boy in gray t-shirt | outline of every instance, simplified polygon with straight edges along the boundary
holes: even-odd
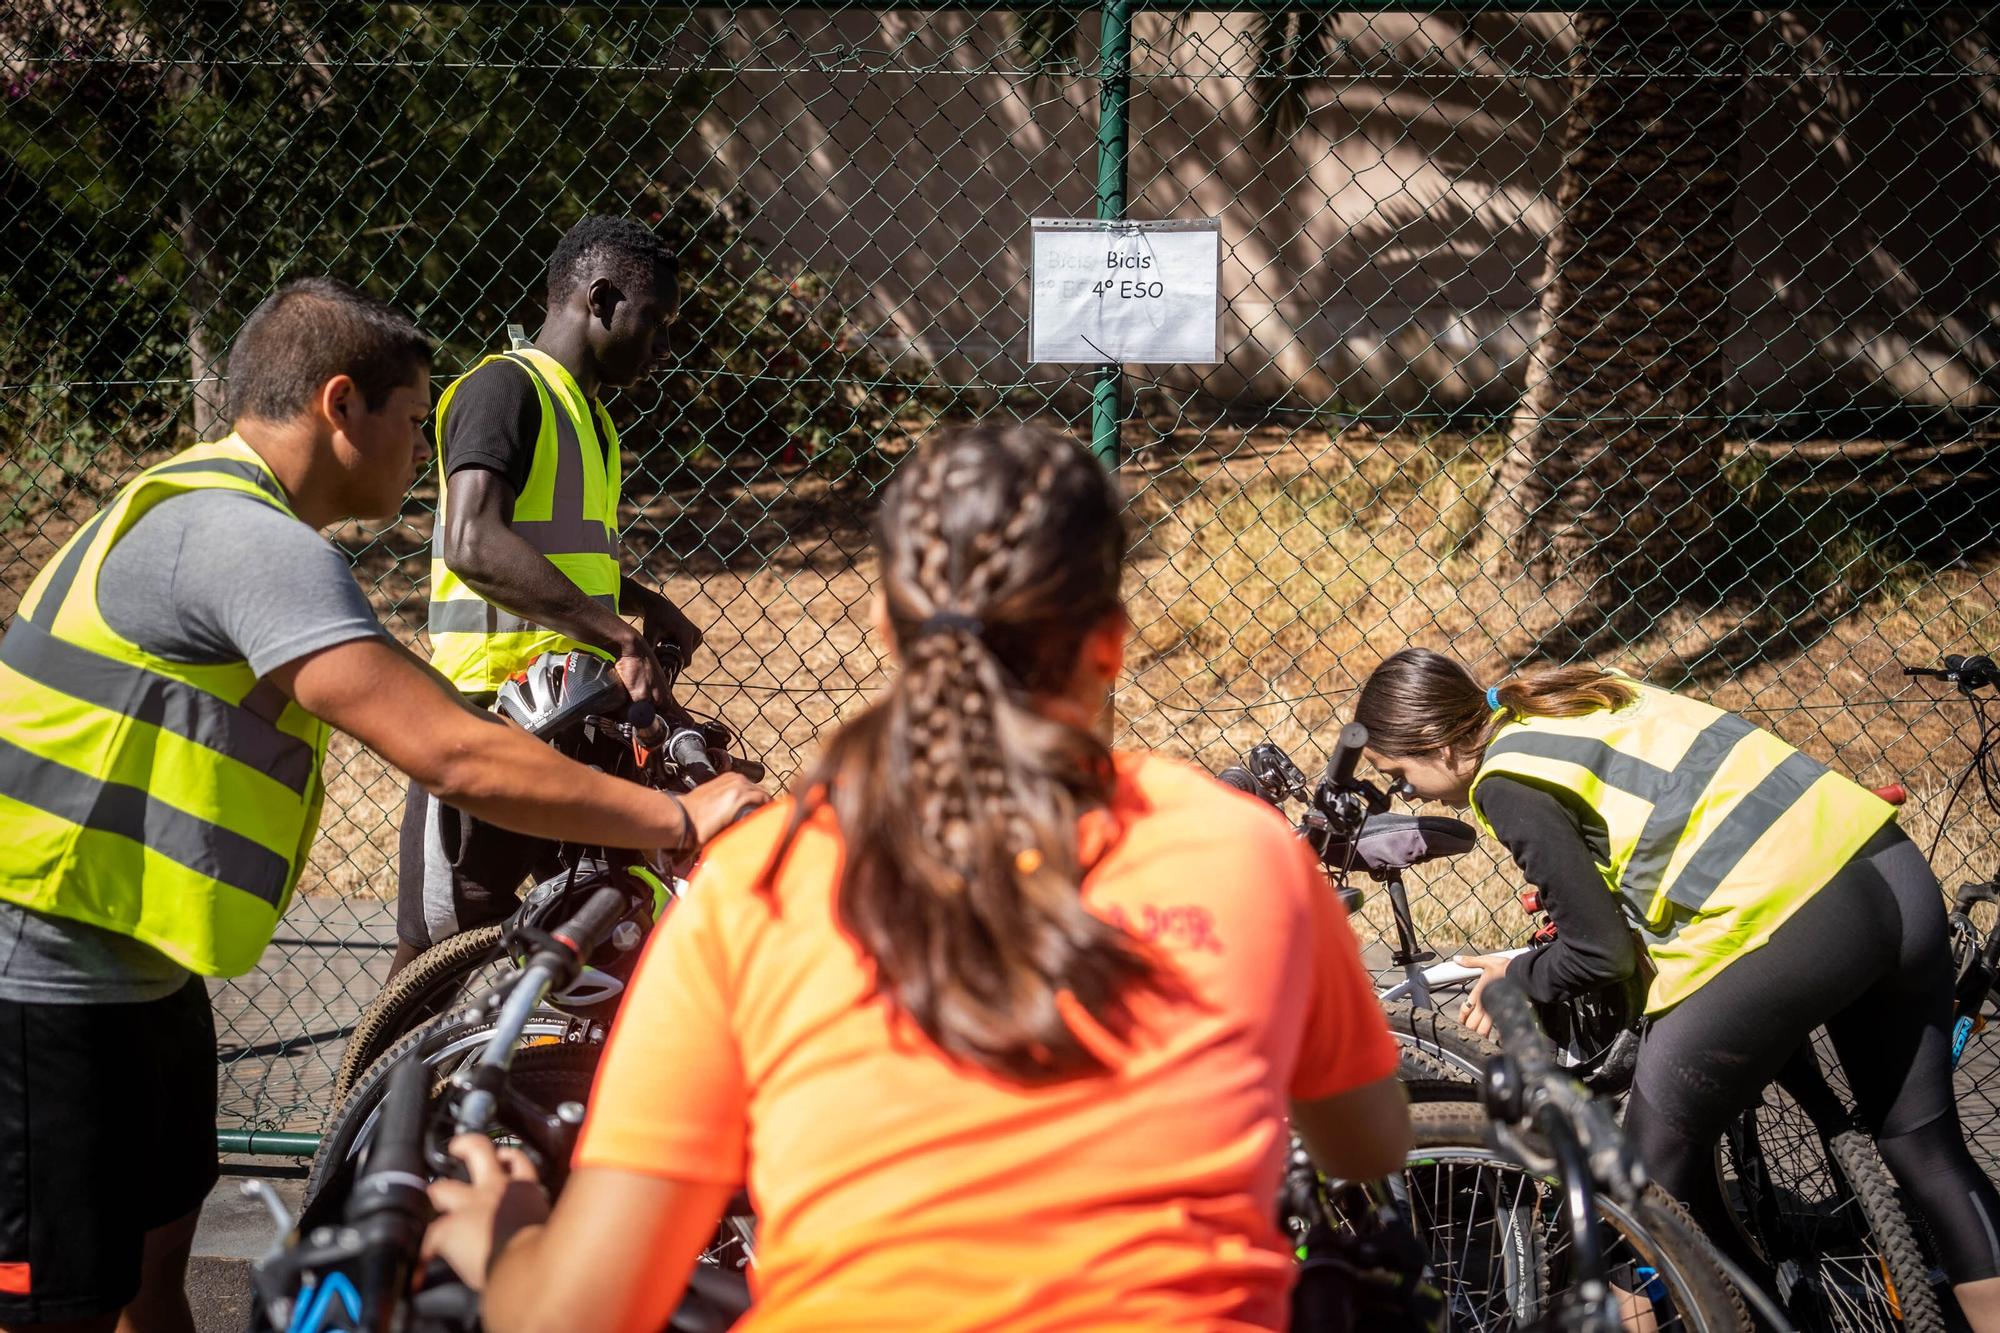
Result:
[[[99,580],[98,609],[112,629],[151,654],[179,663],[208,664],[247,660],[259,676],[316,650],[383,633],[344,556],[316,531],[252,496],[225,490],[199,490],[168,498],[140,517],[107,553]],[[129,1003],[163,999],[186,984],[188,972],[148,944],[81,922],[50,916],[0,901],[0,999],[52,1003]]]

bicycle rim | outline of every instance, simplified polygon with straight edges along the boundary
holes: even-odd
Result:
[[[1484,1146],[1484,1118],[1471,1107],[1418,1107],[1420,1115],[1438,1121],[1422,1136],[1430,1142],[1411,1153],[1397,1190],[1427,1248],[1447,1297],[1452,1329],[1507,1331],[1550,1314],[1574,1281],[1569,1224],[1561,1185]],[[1597,1201],[1607,1269],[1628,1310],[1628,1325],[1650,1319],[1659,1330],[1724,1330],[1747,1326],[1718,1270],[1694,1272],[1689,1246],[1667,1246],[1634,1212],[1605,1197]]]
[[[1920,1247],[1885,1172],[1858,1130],[1840,1130],[1829,1144],[1801,1107],[1774,1086],[1762,1105],[1733,1123],[1718,1145],[1718,1170],[1740,1232],[1774,1270],[1778,1296],[1802,1324],[1839,1333],[1878,1333],[1943,1327]]]

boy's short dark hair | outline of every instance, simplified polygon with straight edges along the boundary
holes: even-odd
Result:
[[[353,379],[370,411],[379,411],[396,388],[415,383],[418,372],[432,367],[433,346],[410,319],[383,302],[331,278],[315,277],[288,281],[259,304],[242,325],[227,357],[227,398],[230,419],[288,420],[308,409],[324,382],[343,373]]]
[[[676,254],[659,234],[632,218],[598,215],[583,218],[565,234],[548,263],[547,298],[552,306],[567,297],[595,260],[605,263],[613,277],[633,290],[643,283],[657,292],[673,293],[677,286],[679,266]]]

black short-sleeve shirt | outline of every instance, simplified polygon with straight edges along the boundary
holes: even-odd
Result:
[[[502,359],[477,367],[454,389],[444,423],[444,438],[440,441],[446,477],[471,467],[502,474],[516,496],[523,490],[530,474],[541,423],[541,405],[530,373],[518,363]]]

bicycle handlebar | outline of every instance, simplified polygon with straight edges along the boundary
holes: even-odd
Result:
[[[428,1118],[429,1073],[420,1059],[406,1059],[392,1070],[373,1146],[344,1207],[341,1228],[320,1228],[261,1261],[253,1268],[253,1281],[277,1327],[314,1333],[322,1329],[347,1328],[383,1333],[399,1326],[398,1315],[408,1295],[424,1233],[433,1215],[424,1171],[423,1138]],[[338,1291],[345,1299],[337,1308],[330,1298]]]
[[[2000,687],[2000,669],[1989,655],[1945,655],[1942,668],[1915,667],[1903,666],[1905,677],[1916,677],[1942,680],[1953,684],[1966,694],[1987,687]]]
[[[427,1111],[427,1076],[421,1061],[404,1061],[391,1071],[377,1129],[364,1170],[345,1211],[349,1221],[356,1222],[372,1211],[393,1206],[407,1197],[397,1192],[408,1188],[413,1181],[418,1194],[423,1192],[422,1138]]]
[[[568,947],[579,964],[590,956],[622,917],[628,904],[627,894],[616,885],[606,884],[592,891],[569,917],[551,931],[552,937]]]
[[[1554,1073],[1556,1067],[1552,1049],[1538,1027],[1530,1000],[1521,986],[1504,977],[1497,977],[1481,991],[1480,1004],[1493,1020],[1500,1045],[1516,1063],[1523,1076],[1537,1081]]]
[[[1268,802],[1270,799],[1265,793],[1255,777],[1248,769],[1240,765],[1233,765],[1216,774],[1217,780],[1230,787]]]
[[[1322,782],[1338,787],[1349,787],[1354,781],[1354,773],[1369,738],[1366,727],[1358,723],[1349,723],[1344,726],[1338,736],[1334,750],[1328,762]]]
[[[696,785],[713,779],[720,774],[709,759],[706,735],[697,728],[683,725],[672,730],[666,744],[667,757]]]

